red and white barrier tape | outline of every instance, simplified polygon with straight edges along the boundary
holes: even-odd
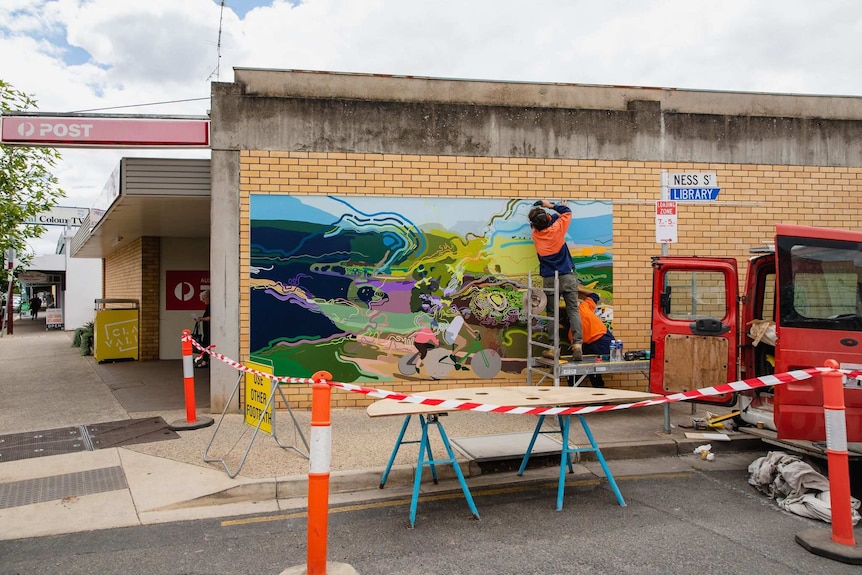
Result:
[[[455,400],[445,400],[391,392],[344,383],[328,382],[330,385],[374,397],[433,406],[448,410],[458,410],[535,415],[576,415],[625,409],[670,403],[733,392],[768,387],[792,381],[798,381],[810,378],[814,373],[831,370],[828,368],[813,368],[729,383],[717,386],[679,393],[639,402],[590,406],[550,407],[503,406]]]
[[[347,383],[326,381],[330,386],[381,399],[390,399],[406,402],[439,407],[445,410],[456,410],[535,415],[576,415],[626,409],[671,403],[742,391],[758,389],[811,378],[815,374],[834,370],[828,367],[817,367],[726,383],[721,385],[673,394],[653,399],[630,403],[591,406],[547,407],[504,406],[456,400],[447,400],[409,394],[400,393]],[[255,370],[202,346],[192,339],[192,345],[240,371],[259,375],[281,383],[316,383],[314,379],[276,376]],[[850,377],[862,376],[862,371],[836,370]]]
[[[183,342],[187,337],[191,342],[193,347],[228,365],[240,371],[257,375],[267,378],[280,383],[300,384],[305,383],[310,384],[318,382],[310,378],[301,378],[280,376],[276,376],[250,368],[225,356],[214,351],[215,345],[207,347],[203,347],[189,335],[184,335],[180,337]]]

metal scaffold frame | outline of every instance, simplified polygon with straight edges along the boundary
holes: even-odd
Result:
[[[533,286],[533,271],[528,273],[528,288],[524,299],[527,318],[527,385],[539,385],[547,378],[553,379],[553,386],[559,386],[560,378],[559,368],[560,362],[560,340],[559,333],[560,317],[559,294],[559,274],[555,272],[553,289],[547,289],[542,286]],[[540,355],[536,358],[533,353],[535,347],[553,350],[553,360],[544,358]],[[542,331],[548,333],[551,344],[535,340],[534,335]],[[547,314],[548,293],[553,299],[553,317]],[[537,382],[533,382],[534,378],[533,371],[541,376]],[[535,329],[537,325],[543,326],[542,330]]]

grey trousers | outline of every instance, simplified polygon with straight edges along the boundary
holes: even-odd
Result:
[[[559,275],[559,292],[566,305],[566,311],[569,321],[572,334],[572,343],[582,343],[582,326],[579,312],[578,283],[577,276],[573,273],[568,274]],[[553,318],[554,310],[554,305],[558,305],[560,302],[555,302],[552,293],[548,298],[547,314]],[[548,290],[554,290],[554,276],[550,277],[543,277],[543,287]]]

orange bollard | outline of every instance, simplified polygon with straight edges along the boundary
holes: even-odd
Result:
[[[843,375],[837,371],[824,372],[822,377],[827,448],[827,461],[829,473],[832,522],[832,541],[845,545],[855,545],[851,512],[851,493],[850,486],[843,381]],[[839,365],[835,360],[827,360],[824,366],[838,369]]]
[[[208,417],[198,418],[196,413],[195,396],[192,335],[189,329],[183,329],[181,340],[183,360],[184,392],[186,412],[186,418],[185,422],[179,421],[172,423],[169,427],[174,430],[187,430],[203,428],[213,424],[214,420]]]
[[[307,563],[307,575],[326,575],[327,536],[328,522],[328,501],[331,455],[331,424],[330,411],[331,387],[322,381],[331,381],[333,375],[324,371],[318,371],[311,378],[316,381],[312,385],[312,400],[308,489]]]
[[[327,575],[328,568],[333,575],[359,575],[352,566],[342,563],[327,561],[328,502],[331,455],[331,387],[327,382],[332,382],[332,375],[325,371],[318,371],[312,377],[312,399],[308,486],[307,560],[305,565],[297,565],[282,571],[281,575]]]
[[[797,534],[796,541],[810,552],[839,561],[852,564],[862,564],[862,548],[856,545],[853,530],[850,483],[843,382],[843,375],[838,371],[839,365],[836,361],[830,359],[825,362],[825,366],[833,370],[822,373],[823,400],[827,446],[827,459],[829,478],[832,526],[831,539],[827,539],[822,529],[813,529]]]
[[[193,422],[196,418],[196,409],[194,391],[194,374],[193,369],[189,371],[184,369],[184,391],[186,411],[186,418],[187,422]],[[183,353],[183,357],[190,356],[193,358],[193,347],[189,330],[183,330],[182,349]]]

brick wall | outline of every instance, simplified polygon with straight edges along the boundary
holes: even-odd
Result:
[[[160,264],[161,254],[160,250],[161,242],[159,237],[142,237],[141,267],[141,302],[139,316],[139,352],[141,360],[159,360],[159,326],[160,304]]]
[[[141,279],[142,275],[141,258],[142,242],[140,238],[120,247],[104,260],[104,290],[105,298],[116,298],[141,300]]]
[[[103,278],[105,298],[118,299],[132,299],[137,301],[139,306],[139,359],[143,361],[148,360],[155,360],[159,358],[159,281],[160,239],[155,237],[142,237],[120,247],[104,260],[104,273]]]
[[[655,243],[654,202],[660,196],[660,172],[716,172],[721,192],[718,201],[704,204],[680,204],[678,219],[679,243],[670,246],[670,254],[733,257],[739,261],[740,277],[745,277],[749,247],[771,243],[775,223],[856,228],[862,214],[860,168],[835,167],[582,160],[377,154],[246,151],[240,152],[240,354],[249,357],[249,194],[321,195],[487,197],[534,199],[604,200],[613,202],[614,306],[614,331],[629,350],[649,348],[651,281],[650,256],[661,255],[661,246]],[[454,380],[442,382],[397,382],[391,389],[410,393],[465,385]],[[637,374],[606,379],[611,386],[646,391],[647,381]],[[333,406],[350,407],[366,405],[371,401],[355,394],[334,393]],[[291,405],[308,406],[307,388],[298,386],[289,389]],[[525,384],[520,379],[509,384]]]

